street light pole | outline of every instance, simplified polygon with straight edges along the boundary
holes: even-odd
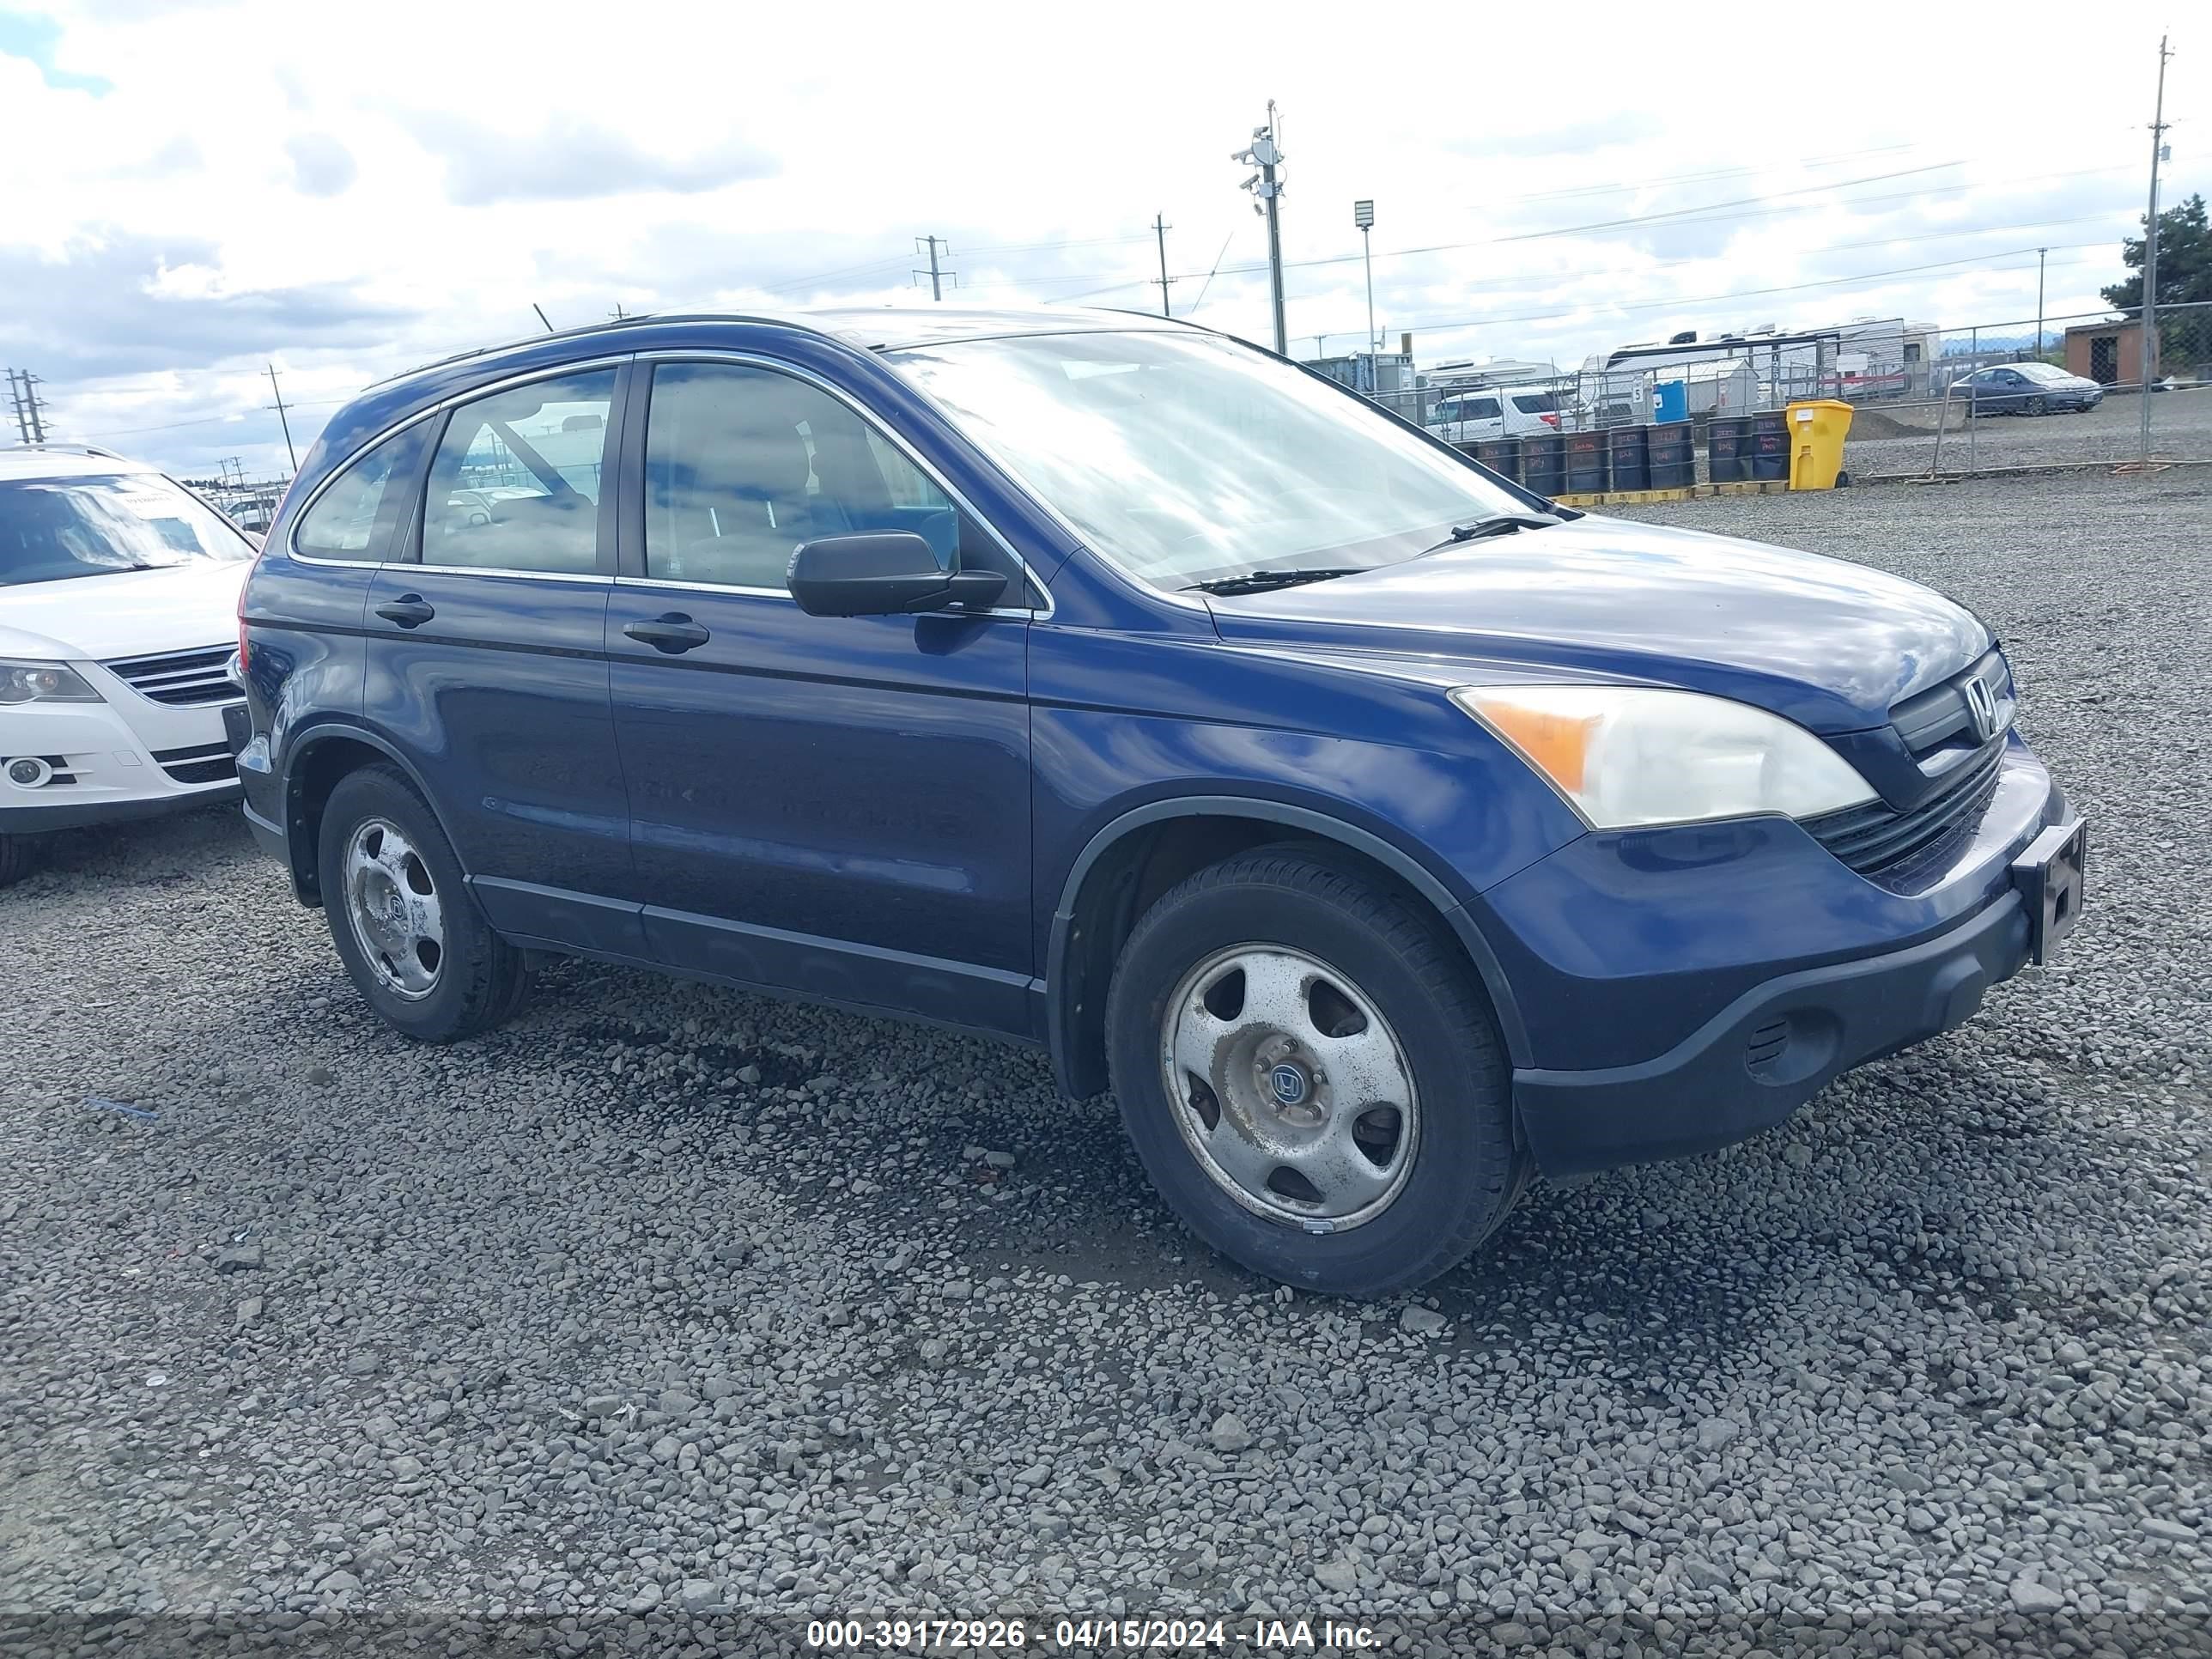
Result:
[[[1371,229],[1374,221],[1374,204],[1372,199],[1360,199],[1354,202],[1354,222],[1363,234],[1363,257],[1366,277],[1368,350],[1372,354],[1380,352],[1375,329],[1371,261]]]

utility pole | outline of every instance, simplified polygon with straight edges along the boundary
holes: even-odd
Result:
[[[289,428],[289,420],[273,362],[267,365],[267,371],[276,399],[273,407],[279,415],[293,473],[297,474],[298,465]]]
[[[1363,258],[1365,268],[1367,299],[1368,351],[1379,355],[1380,344],[1375,331],[1371,261],[1371,230],[1374,222],[1374,204],[1372,199],[1361,199],[1354,202],[1354,223],[1363,234]]]
[[[1262,213],[1267,223],[1273,343],[1277,355],[1288,356],[1279,205],[1283,189],[1279,171],[1285,161],[1275,136],[1279,120],[1275,101],[1267,101],[1267,124],[1253,131],[1253,144],[1231,156],[1231,160],[1257,167],[1260,170],[1243,185],[1256,196],[1255,210]]]
[[[9,394],[19,430],[19,441],[27,445],[31,442],[28,418],[19,385],[17,370],[10,367],[6,371]]]
[[[951,252],[949,244],[937,235],[915,238],[918,251],[926,246],[929,262],[927,275],[930,279],[933,300],[942,301],[942,279],[949,275],[957,285],[957,273],[941,270],[939,258],[940,248],[948,255]],[[917,281],[922,273],[917,269],[912,273]]]
[[[2140,319],[2139,353],[2142,384],[2140,402],[2139,460],[2147,468],[2150,459],[2151,400],[2157,377],[2158,352],[2156,279],[2158,238],[2158,175],[2164,147],[2162,108],[2165,68],[2171,53],[2163,34],[2159,47],[2159,65],[2154,120],[2148,208],[2146,229],[2142,305]]]
[[[2033,351],[2035,361],[2042,362],[2044,355],[2045,268],[2047,248],[2038,248],[2039,272],[2035,336]]]
[[[1162,290],[1161,298],[1163,316],[1171,316],[1168,289],[1170,284],[1176,279],[1169,276],[1164,246],[1164,230],[1170,228],[1164,224],[1164,216],[1157,214],[1154,227],[1158,240],[1160,275],[1157,281]]]

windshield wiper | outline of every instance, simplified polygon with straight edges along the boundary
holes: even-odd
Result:
[[[1358,574],[1372,567],[1343,567],[1254,571],[1188,584],[1184,591],[1199,591],[1215,595],[1230,595],[1260,592]]]
[[[1453,526],[1447,538],[1424,551],[1424,556],[1458,544],[1483,538],[1553,526],[1565,520],[1559,517],[1533,513],[1499,514],[1468,523]]]

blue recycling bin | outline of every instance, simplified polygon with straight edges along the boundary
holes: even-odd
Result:
[[[1657,382],[1654,394],[1654,418],[1656,422],[1662,423],[1686,421],[1687,417],[1687,392],[1686,381]]]

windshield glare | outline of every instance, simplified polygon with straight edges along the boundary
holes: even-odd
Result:
[[[0,586],[202,562],[249,560],[255,550],[234,526],[165,478],[150,473],[0,482]]]
[[[1134,331],[1016,337],[959,343],[891,354],[890,360],[962,422],[970,434],[1079,531],[1094,550],[1142,580],[1169,589],[1257,569],[1379,565],[1408,559],[1435,545],[1453,524],[1527,508],[1527,503],[1370,405],[1293,366],[1224,337],[1193,332]]]
[[[2030,379],[2047,382],[2071,378],[2063,371],[2047,364],[2037,363],[2022,363],[2015,366],[2019,373]]]

